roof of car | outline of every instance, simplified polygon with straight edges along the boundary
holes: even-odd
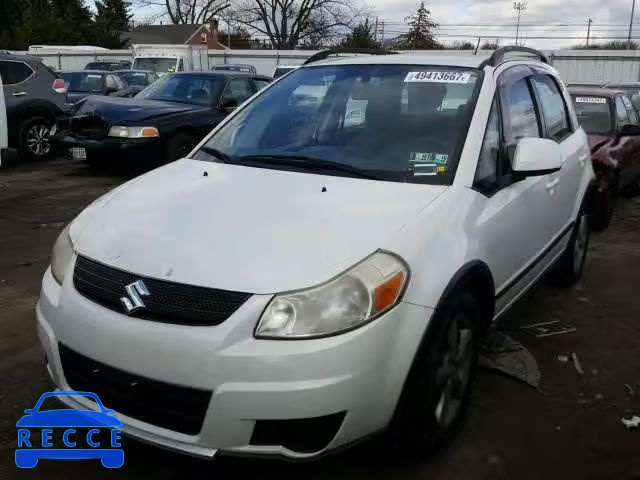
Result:
[[[69,70],[57,71],[57,73],[78,73],[97,74],[101,74],[114,73],[111,71],[93,69],[87,70],[82,70],[78,69],[80,70]]]
[[[140,69],[120,69],[111,71],[113,73],[130,73],[128,72],[135,73],[154,73],[153,71]]]
[[[244,72],[225,70],[215,70],[213,71],[200,71],[180,72],[172,73],[172,75],[200,75],[216,77],[243,77],[260,78],[271,81],[273,79],[268,76],[257,74],[253,74],[249,72]]]
[[[570,94],[590,96],[603,97],[611,98],[621,93],[619,90],[603,88],[591,87],[571,87],[568,89]]]
[[[454,66],[473,68],[479,68],[482,63],[489,58],[485,55],[438,55],[416,54],[399,54],[395,55],[370,55],[354,56],[334,57],[309,64],[306,66],[327,65],[339,65],[380,64],[421,65]]]

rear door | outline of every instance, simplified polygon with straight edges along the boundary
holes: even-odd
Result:
[[[4,59],[0,61],[0,75],[2,78],[3,84],[7,118],[9,127],[9,138],[16,138],[18,133],[15,129],[19,123],[18,118],[20,106],[25,101],[33,97],[34,93],[28,87],[28,80],[35,75],[35,72],[29,65],[22,61],[8,60]]]
[[[563,162],[561,170],[548,176],[545,188],[550,201],[550,208],[546,215],[547,220],[553,224],[553,237],[559,235],[572,221],[581,186],[586,163],[590,159],[587,141],[583,132],[572,125],[567,102],[563,87],[553,76],[541,73],[533,76],[532,80],[543,122],[544,137],[555,141],[560,147]]]
[[[626,145],[624,150],[624,154],[621,158],[620,173],[620,186],[625,187],[631,183],[634,179],[640,175],[640,136],[636,135],[624,137]],[[628,97],[623,94],[620,98],[627,112],[630,125],[637,125],[640,123],[637,111]]]

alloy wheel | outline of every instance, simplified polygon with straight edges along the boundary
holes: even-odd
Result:
[[[50,129],[46,124],[37,123],[30,126],[26,135],[26,144],[28,149],[31,154],[37,157],[41,157],[46,155],[51,151],[50,137],[49,135]]]

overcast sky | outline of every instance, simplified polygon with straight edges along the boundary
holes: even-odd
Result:
[[[591,41],[596,42],[604,37],[622,37],[626,39],[631,11],[632,0],[529,0],[527,9],[521,17],[521,38],[525,45],[548,49],[560,48],[572,45],[585,43],[588,19],[592,18]],[[476,42],[478,36],[482,36],[484,40],[495,40],[496,36],[511,37],[500,39],[500,44],[513,44],[515,35],[515,14],[513,8],[513,0],[428,0],[424,3],[431,10],[433,18],[441,25],[438,39],[446,43],[456,40],[466,40]],[[385,22],[385,38],[393,38],[408,28],[403,18],[416,11],[420,0],[365,0],[381,21]],[[640,38],[640,2],[637,4],[633,36]],[[135,9],[136,18],[142,19],[150,14],[149,10]],[[562,38],[548,39],[532,38],[541,37],[582,37],[573,39]]]

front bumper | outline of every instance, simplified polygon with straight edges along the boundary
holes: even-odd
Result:
[[[60,132],[50,139],[54,148],[69,152],[71,148],[81,147],[85,149],[88,161],[104,162],[106,164],[138,163],[145,162],[160,164],[166,155],[163,143],[159,137],[135,139],[125,139],[113,137],[106,137],[99,139],[94,139],[77,136],[68,132]]]
[[[221,325],[200,327],[165,324],[125,316],[91,302],[75,291],[71,272],[60,287],[48,270],[44,276],[41,294],[37,307],[38,333],[47,355],[49,373],[59,390],[74,390],[66,380],[60,357],[60,344],[105,365],[149,379],[213,392],[200,431],[194,435],[187,435],[115,412],[124,425],[123,433],[149,443],[197,456],[212,457],[218,451],[243,455],[272,455],[295,459],[312,458],[359,440],[385,428],[392,416],[416,350],[434,310],[403,302],[385,315],[358,329],[344,334],[320,339],[291,341],[261,340],[253,338],[253,330],[261,313],[270,299],[271,295],[254,295]],[[282,445],[254,442],[256,425],[265,421],[308,419],[333,415],[345,411],[344,418],[329,443],[317,451],[298,451]],[[72,408],[75,400],[67,399]]]

